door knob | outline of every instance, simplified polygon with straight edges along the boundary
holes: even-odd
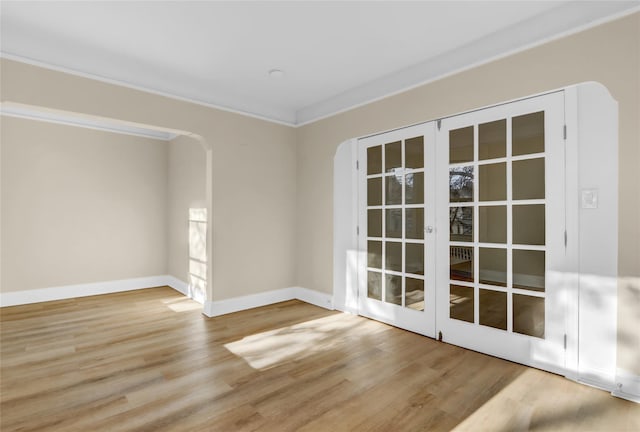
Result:
[[[427,226],[425,230],[428,233],[432,233],[434,230],[433,226]]]

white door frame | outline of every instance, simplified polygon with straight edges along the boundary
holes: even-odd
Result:
[[[616,383],[623,384],[625,389],[640,398],[636,381],[640,382],[640,378],[619,371],[616,376],[617,317],[618,171],[618,105],[605,86],[595,82],[589,82],[541,93],[546,94],[561,90],[565,91],[566,160],[567,258],[571,269],[565,276],[568,309],[565,322],[567,340],[565,377],[614,391],[614,394],[624,394],[624,390],[616,389]],[[356,228],[358,194],[356,168],[357,156],[357,137],[341,143],[335,156],[334,175],[334,306],[339,310],[357,313],[357,279],[353,266],[347,265],[358,257]],[[600,202],[597,208],[582,208],[582,192],[589,193],[596,190]],[[601,246],[593,248],[594,242]]]

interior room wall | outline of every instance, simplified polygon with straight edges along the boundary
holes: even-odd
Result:
[[[620,223],[619,274],[629,280],[619,289],[620,333],[627,336],[620,338],[619,364],[640,375],[637,350],[623,347],[637,346],[639,341],[640,277],[640,196],[637,192],[637,168],[640,164],[640,102],[639,64],[640,14],[632,15],[450,76],[414,89],[313,123],[297,129],[230,112],[5,59],[0,59],[2,100],[192,132],[201,136],[213,149],[212,189],[213,205],[213,229],[209,237],[213,247],[213,280],[210,286],[210,299],[219,300],[292,286],[299,286],[327,293],[332,291],[333,156],[338,145],[347,139],[440,117],[585,81],[599,81],[611,91],[620,108]],[[14,228],[2,215],[2,236]],[[3,153],[2,209],[6,207]],[[3,267],[11,250],[2,248]]]
[[[618,366],[640,375],[640,330],[640,253],[640,195],[638,191],[637,168],[640,164],[640,53],[640,12],[617,20],[475,67],[413,89],[298,128],[297,180],[298,188],[297,256],[302,258],[297,263],[297,285],[327,293],[332,291],[333,157],[338,145],[348,139],[425,121],[586,81],[597,81],[605,85],[619,104],[619,276],[625,280],[619,287],[619,301]]]
[[[213,228],[208,234],[212,246],[213,280],[209,285],[208,300],[220,300],[294,286],[296,215],[296,159],[295,130],[290,127],[235,113],[57,71],[2,58],[1,64],[2,73],[0,79],[2,101],[96,116],[188,132],[200,136],[213,151],[212,181],[213,213]]]
[[[166,222],[167,142],[157,140],[38,121],[2,116],[0,141],[1,163],[2,258],[1,291],[7,292],[162,275],[166,274]]]
[[[168,186],[167,190],[168,248],[168,274],[173,276],[185,283],[189,283],[189,208],[206,208],[206,154],[200,142],[188,136],[179,136],[170,142],[168,146]]]

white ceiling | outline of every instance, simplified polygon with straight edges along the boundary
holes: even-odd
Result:
[[[1,55],[95,77],[293,125],[306,123],[437,78],[468,67],[636,10],[640,4],[636,1],[424,1],[330,2],[326,1],[194,2],[127,1],[97,2],[25,2],[2,0],[1,5]],[[270,69],[284,69],[285,76],[276,80],[267,76]]]

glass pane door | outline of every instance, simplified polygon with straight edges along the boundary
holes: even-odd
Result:
[[[439,250],[438,287],[437,330],[442,333],[445,341],[550,370],[563,367],[563,309],[561,286],[551,283],[555,269],[561,268],[564,251],[564,172],[563,99],[562,92],[502,105],[442,120],[437,136],[438,154],[438,204]]]
[[[360,198],[359,237],[360,250],[365,252],[363,262],[359,266],[359,308],[360,314],[429,336],[434,336],[435,240],[433,229],[435,215],[434,194],[434,127],[432,123],[412,127],[359,140],[359,194]]]

